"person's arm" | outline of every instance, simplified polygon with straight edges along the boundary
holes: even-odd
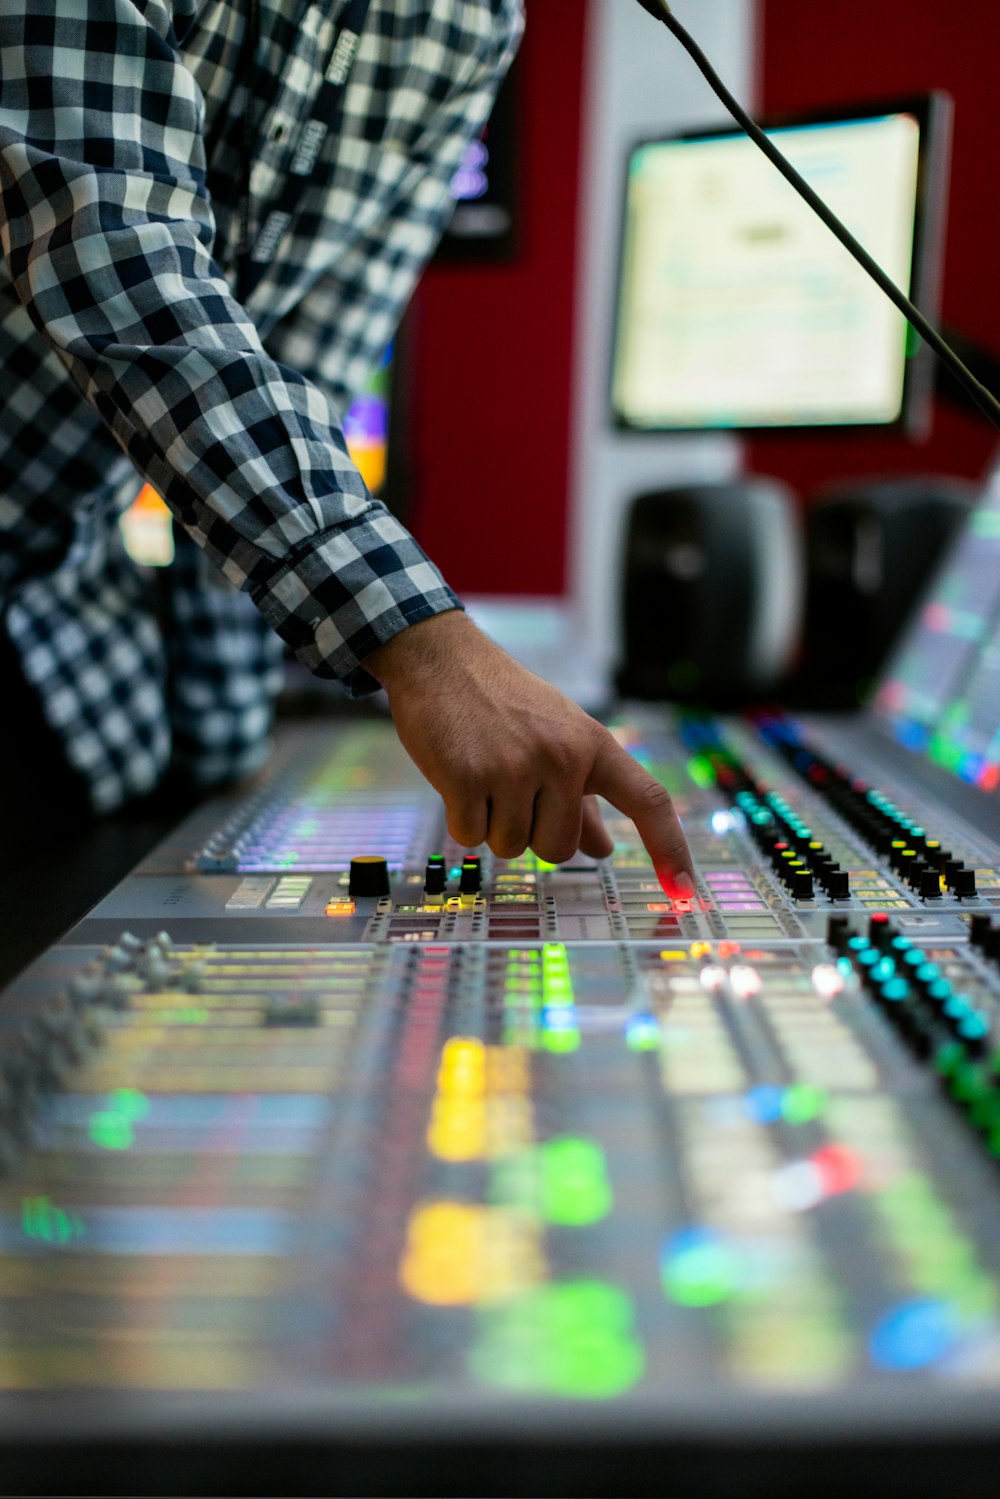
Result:
[[[690,855],[668,792],[618,745],[610,733],[549,684],[534,676],[484,636],[466,615],[456,611],[414,626],[374,653],[364,665],[385,686],[399,737],[413,760],[444,801],[449,832],[457,842],[470,848],[486,842],[499,857],[514,858],[530,846],[541,858],[559,864],[579,850],[595,858],[609,856],[613,847],[593,799],[598,794],[633,820],[666,893],[685,900],[695,894]]]
[[[346,450],[337,411],[318,386],[266,354],[252,318],[238,302],[213,256],[215,225],[206,188],[201,94],[182,58],[177,32],[192,8],[185,0],[51,0],[41,9],[30,0],[7,0],[0,8],[0,246],[15,294],[122,448],[232,583],[248,592],[263,615],[313,672],[350,682],[363,658],[411,623],[456,606],[455,595],[404,528],[370,497]]]
[[[521,670],[452,613],[459,602],[407,531],[370,497],[348,456],[335,409],[317,386],[267,356],[250,315],[238,304],[212,254],[215,230],[206,186],[200,93],[180,55],[173,8],[159,0],[50,0],[41,16],[31,0],[7,0],[0,12],[0,244],[16,295],[123,449],[231,581],[248,592],[265,618],[313,672],[350,681],[364,661],[384,674],[404,744],[444,796],[454,823],[459,790],[475,781],[508,821],[533,826],[535,798],[553,780],[550,757],[581,810],[583,791],[603,791],[636,818],[659,869],[675,869],[683,854],[663,817],[647,818],[627,758],[570,703]],[[553,734],[540,707],[523,713],[518,736],[532,773],[493,772],[516,678],[525,697],[546,697]],[[452,753],[440,772],[426,754],[427,730],[449,711],[472,727],[463,767]],[[430,639],[452,639],[464,663],[453,663],[450,691],[440,691],[438,670],[422,670]],[[542,828],[554,820],[564,832],[574,812],[549,813],[547,792]],[[479,680],[485,684],[474,712],[462,712]],[[647,788],[644,795],[664,803],[665,793]]]

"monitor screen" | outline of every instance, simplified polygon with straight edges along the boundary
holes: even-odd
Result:
[[[930,389],[927,362],[900,313],[753,143],[736,129],[644,142],[631,151],[627,167],[612,369],[612,406],[618,425],[645,430],[922,425]],[[767,127],[768,135],[894,281],[933,318],[936,309],[949,112],[947,98],[937,95],[895,106]]]
[[[1000,463],[996,464],[986,490],[887,667],[872,707],[899,742],[982,790],[993,791],[1000,785]]]

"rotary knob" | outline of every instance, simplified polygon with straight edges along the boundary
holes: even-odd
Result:
[[[390,895],[391,891],[388,867],[386,857],[377,855],[353,856],[350,862],[349,881],[349,894],[353,897],[373,897],[380,898]]]

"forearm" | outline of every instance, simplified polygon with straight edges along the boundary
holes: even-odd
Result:
[[[318,387],[266,354],[252,319],[235,298],[213,255],[215,228],[205,182],[200,95],[177,50],[167,7],[120,0],[89,0],[84,24],[78,3],[56,0],[50,26],[41,34],[25,0],[0,14],[0,224],[7,270],[23,306],[119,444],[230,580],[249,592],[265,617],[312,670],[349,679],[363,656],[408,625],[457,601],[405,530],[372,500],[348,455],[336,410]],[[92,50],[98,33],[120,39],[104,56]],[[46,49],[31,40],[42,34],[60,38]]]

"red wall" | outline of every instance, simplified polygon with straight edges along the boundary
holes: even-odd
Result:
[[[426,274],[411,311],[411,528],[455,588],[467,592],[559,593],[564,583],[574,290],[585,0],[532,0],[519,62],[521,126],[519,250],[507,265],[434,266]]]
[[[995,0],[963,0],[949,5],[933,0],[835,0],[821,7],[798,0],[761,0],[764,29],[761,109],[780,111],[871,99],[939,87],[953,95],[955,113],[942,320],[1000,356],[1000,297],[997,292],[1000,245],[1000,115],[998,111],[1000,48],[1000,4]],[[974,409],[967,414],[938,395],[931,438],[924,444],[883,436],[759,437],[747,443],[746,466],[756,472],[779,475],[804,494],[827,479],[876,472],[930,470],[978,478],[1000,438]]]
[[[415,532],[455,587],[468,592],[557,593],[564,585],[574,287],[586,0],[531,0],[521,59],[521,243],[516,259],[505,266],[432,267],[416,295],[412,323],[411,521]],[[997,69],[1000,58],[999,0],[876,0],[833,0],[824,8],[799,0],[760,0],[763,34],[760,107],[772,111],[804,109],[944,87],[956,102],[942,320],[1000,354],[1000,309],[996,266],[1000,245],[1000,119]],[[924,470],[978,477],[998,442],[984,418],[938,397],[931,439],[923,444],[885,435],[761,436],[746,443],[746,468],[782,477],[803,495],[839,476]]]

